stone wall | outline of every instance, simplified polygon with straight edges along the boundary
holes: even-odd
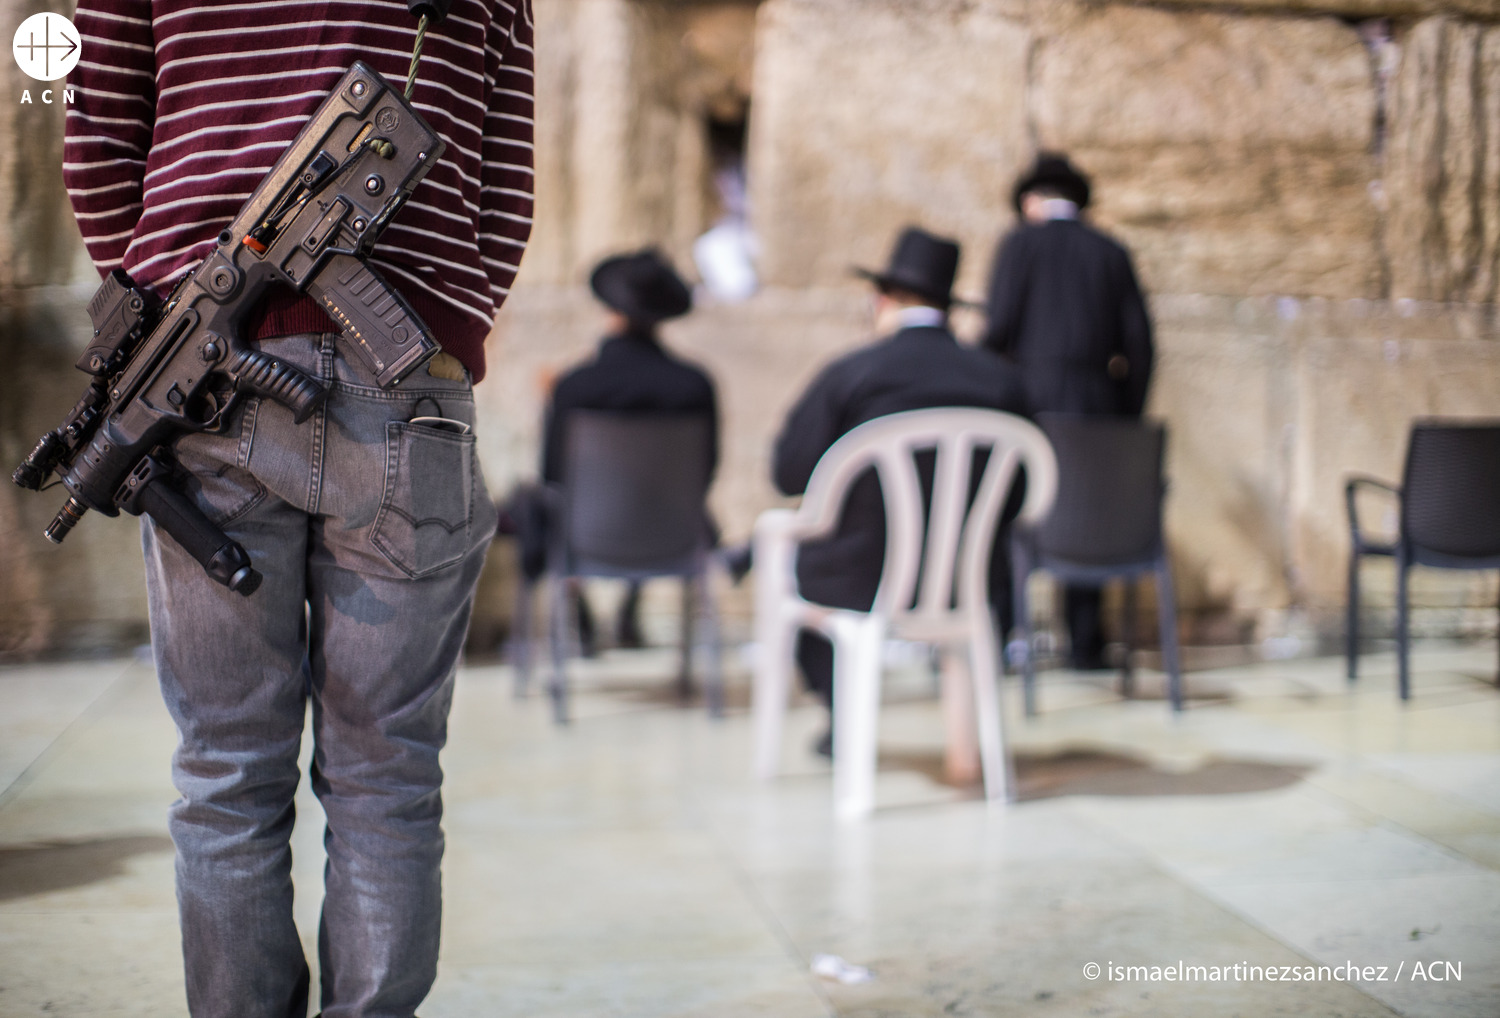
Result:
[[[1407,426],[1415,415],[1494,415],[1500,408],[1500,343],[1496,343],[1494,289],[1500,162],[1494,35],[1500,4],[1378,0],[1131,4],[1001,0],[764,0],[757,14],[749,164],[753,215],[766,291],[744,306],[707,309],[668,332],[678,347],[717,373],[732,420],[724,475],[715,496],[734,536],[774,497],[765,478],[765,453],[783,411],[814,367],[864,339],[863,295],[848,266],[879,263],[898,227],[916,221],[964,242],[960,291],[980,296],[996,238],[1013,223],[1009,186],[1039,147],[1065,148],[1096,178],[1095,220],[1130,245],[1153,300],[1161,358],[1150,410],[1171,425],[1169,535],[1192,636],[1247,640],[1292,631],[1332,636],[1338,630],[1347,540],[1341,480],[1351,470],[1398,478]],[[565,283],[567,273],[525,276],[505,332],[506,350],[527,366],[511,415],[519,442],[509,473],[527,473],[542,379],[589,347],[591,319],[580,309],[564,327],[554,309],[588,303],[585,293],[549,290],[538,318],[525,282]],[[1493,579],[1433,573],[1419,579],[1421,621],[1434,633],[1492,625]],[[680,234],[662,228],[655,237],[688,264]],[[606,0],[616,12],[644,9],[625,0]],[[617,245],[637,243],[640,234],[616,231]],[[552,100],[577,109],[579,92]]]
[[[1493,303],[1500,298],[1500,29],[1440,16],[1422,21],[1404,34],[1403,54],[1390,85],[1390,129],[1386,182],[1389,205],[1390,292],[1395,298]]]
[[[1500,409],[1496,300],[1500,260],[1500,0],[1165,0],[1151,4],[1040,0],[538,0],[538,220],[517,287],[491,342],[492,375],[479,387],[481,456],[494,494],[535,473],[537,429],[549,379],[593,348],[600,319],[583,283],[594,260],[612,250],[657,242],[690,272],[690,241],[716,217],[706,123],[749,104],[748,172],[764,289],[744,305],[710,305],[666,329],[667,341],[719,378],[726,448],[712,501],[729,540],[745,537],[759,510],[778,501],[767,480],[769,446],[785,410],[817,367],[867,338],[866,294],[847,268],[882,262],[894,231],[911,221],[962,239],[961,292],[980,297],[995,241],[1012,223],[1010,184],[1039,147],[1065,147],[1096,179],[1095,219],[1130,246],[1151,296],[1161,351],[1150,411],[1170,423],[1168,528],[1190,640],[1217,641],[1338,632],[1346,541],[1341,478],[1353,470],[1397,479],[1409,420],[1418,415],[1495,415]],[[61,107],[17,107],[18,71],[0,78],[0,354],[25,371],[0,373],[0,451],[8,464],[55,422],[82,378],[69,368],[93,274],[81,255],[57,179]],[[145,614],[131,522],[91,520],[57,550],[34,536],[55,508],[48,499],[6,490],[0,503],[0,654],[138,638]],[[1423,573],[1416,594],[1425,631],[1451,634],[1493,625],[1494,579],[1480,575]],[[513,575],[503,552],[486,575],[475,631],[486,645],[503,629]],[[741,591],[730,597],[731,624],[743,633],[749,604]],[[43,6],[0,0],[8,25]],[[969,313],[957,325],[971,337],[980,323]],[[1372,574],[1373,602],[1388,585]]]
[[[671,0],[544,0],[536,6],[539,52],[537,118],[538,197],[536,227],[525,260],[526,280],[536,286],[582,283],[587,267],[611,251],[653,243],[685,252],[694,238],[713,223],[714,199],[708,180],[707,115],[730,108],[750,90],[749,71],[755,7],[749,2],[676,3]]]
[[[89,330],[84,306],[98,280],[83,255],[59,173],[64,106],[40,102],[42,84],[25,77],[11,59],[0,67],[0,330],[0,464],[0,660],[52,651],[84,652],[128,646],[145,638],[145,601],[135,520],[89,519],[60,548],[49,545],[40,534],[65,499],[56,491],[37,496],[11,486],[8,475],[44,432],[57,426],[82,390],[83,376],[71,367]],[[7,39],[25,17],[47,10],[70,15],[72,3],[0,0],[0,22]],[[20,103],[24,89],[31,89],[32,104]]]

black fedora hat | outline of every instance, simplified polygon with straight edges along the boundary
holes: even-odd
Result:
[[[662,255],[654,247],[606,258],[595,268],[590,278],[590,287],[600,301],[636,324],[649,325],[687,313],[692,308],[692,296],[688,287]]]
[[[1017,181],[1012,196],[1013,205],[1017,212],[1021,211],[1022,199],[1027,192],[1039,189],[1051,190],[1075,204],[1081,209],[1088,205],[1091,197],[1091,184],[1089,178],[1076,168],[1063,153],[1041,152],[1030,170]]]
[[[871,281],[883,290],[892,289],[905,291],[930,301],[937,307],[946,308],[955,302],[952,291],[960,256],[960,244],[950,239],[936,236],[916,227],[908,227],[902,231],[893,247],[887,268],[882,272],[856,267],[854,273]]]

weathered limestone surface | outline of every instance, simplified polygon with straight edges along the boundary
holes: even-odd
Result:
[[[1167,527],[1188,640],[1241,641],[1283,634],[1295,615],[1303,628],[1330,636],[1339,631],[1348,537],[1341,492],[1346,474],[1361,471],[1397,481],[1411,416],[1493,414],[1500,387],[1500,342],[1493,340],[1494,324],[1480,309],[1405,303],[1166,295],[1153,298],[1160,357],[1148,412],[1169,424]],[[718,378],[725,421],[723,462],[710,500],[728,541],[745,540],[759,510],[782,502],[769,484],[769,451],[786,411],[818,367],[869,338],[863,292],[856,288],[784,290],[778,287],[736,307],[708,307],[666,328],[667,344]],[[596,315],[581,290],[520,289],[503,316],[496,354],[516,370],[493,374],[478,389],[490,428],[480,439],[486,472],[495,491],[535,474],[537,436],[546,379],[591,351],[598,330]],[[1415,586],[1418,626],[1449,634],[1492,624],[1488,607],[1466,616],[1460,606],[1493,604],[1493,579],[1428,571]],[[1376,564],[1367,588],[1370,606],[1390,605],[1389,585]],[[750,607],[742,590],[726,603],[732,626],[745,627]],[[960,319],[963,333],[972,335],[978,319]]]
[[[963,283],[976,293],[997,233],[1012,221],[1008,188],[1037,145],[1068,150],[1099,181],[1098,219],[1137,249],[1143,276],[1155,291],[1185,293],[1291,293],[1340,297],[1380,296],[1379,212],[1371,198],[1376,85],[1366,49],[1355,29],[1333,18],[1274,18],[1111,6],[1035,5],[1024,18],[1005,5],[860,3],[856,12],[846,0],[771,0],[762,9],[752,160],[756,225],[765,246],[763,270],[778,285],[833,284],[853,257],[879,257],[895,228],[914,220],[961,238],[969,252]]]
[[[1297,439],[1291,450],[1289,506],[1291,510],[1290,562],[1300,598],[1310,605],[1336,606],[1341,602],[1349,531],[1341,490],[1347,474],[1361,473],[1399,484],[1410,420],[1419,417],[1495,417],[1500,407],[1500,321],[1493,306],[1424,305],[1406,302],[1394,305],[1311,308],[1287,329],[1296,351],[1293,378],[1298,397],[1291,424]],[[1417,570],[1414,603],[1437,609],[1452,609],[1467,604],[1485,605],[1482,632],[1493,628],[1493,576]],[[1372,586],[1375,602],[1392,603],[1389,584]],[[1375,504],[1377,525],[1385,513]]]
[[[1426,15],[1453,13],[1476,19],[1493,21],[1500,20],[1500,3],[1495,0],[1157,0],[1158,5],[1171,8],[1198,9],[1217,8],[1273,14],[1329,14],[1352,18],[1414,18]]]
[[[128,646],[146,639],[146,608],[137,520],[127,517],[111,519],[92,513],[56,548],[41,533],[66,498],[61,488],[40,494],[23,491],[10,485],[9,474],[44,432],[58,426],[81,392],[86,377],[72,367],[89,332],[84,306],[94,287],[90,278],[80,286],[35,287],[8,293],[0,307],[0,360],[21,365],[20,370],[0,373],[0,481],[7,491],[0,499],[0,656],[58,649],[77,651]]]
[[[548,0],[538,3],[537,223],[517,287],[491,339],[491,375],[479,388],[481,458],[494,495],[535,474],[541,414],[549,379],[593,350],[601,321],[583,283],[596,258],[615,249],[658,242],[686,268],[689,243],[715,216],[705,124],[751,101],[750,179],[766,289],[745,305],[708,307],[666,328],[667,343],[716,375],[723,407],[723,464],[711,499],[727,541],[744,539],[760,509],[780,502],[768,481],[770,447],[787,408],[819,366],[867,338],[866,290],[848,277],[849,264],[880,264],[897,229],[911,221],[960,237],[966,252],[959,290],[980,296],[995,238],[1010,225],[1009,187],[1039,145],[1065,147],[1097,179],[1097,219],[1131,246],[1152,296],[1161,359],[1149,410],[1170,424],[1168,530],[1189,639],[1247,639],[1305,627],[1329,636],[1339,631],[1347,537],[1341,482],[1353,470],[1397,479],[1411,416],[1500,413],[1500,26],[1500,0],[1165,0],[1147,5],[1049,0],[765,0],[762,4],[668,0]],[[81,377],[70,367],[94,275],[82,256],[58,178],[62,106],[13,104],[23,83],[9,60],[0,78],[0,357],[23,368],[0,376],[0,456],[6,471],[75,398]],[[37,536],[56,508],[53,498],[0,491],[0,655],[140,639],[145,615],[135,522],[91,518],[58,550]],[[1429,571],[1417,578],[1418,622],[1439,633],[1493,625],[1494,579]],[[507,618],[515,566],[502,551],[485,574],[474,626],[478,645],[490,646]],[[1394,49],[1371,52],[1344,18],[1389,17]],[[1370,602],[1389,601],[1387,575],[1372,565]],[[743,589],[730,598],[731,633],[749,616]],[[0,0],[10,24],[45,5]],[[979,320],[966,312],[959,330],[972,336]]]
[[[754,6],[746,0],[680,4],[664,0],[571,0],[537,4],[538,73],[537,82],[537,217],[532,242],[526,255],[527,279],[539,285],[564,285],[582,280],[589,266],[608,253],[655,243],[685,261],[693,239],[714,223],[715,199],[708,184],[709,155],[705,116],[740,114],[750,88]]]
[[[49,105],[42,102],[41,92],[57,84],[36,81],[23,74],[13,59],[0,60],[0,152],[0,291],[63,281],[69,273],[77,239],[58,170],[64,113],[60,98]],[[74,6],[71,2],[38,2],[34,0],[0,0],[0,31],[7,43],[24,18],[46,11],[70,15]],[[27,89],[33,101],[19,102]]]
[[[135,520],[90,519],[56,549],[40,534],[63,501],[56,490],[39,496],[11,486],[9,474],[45,431],[55,428],[81,391],[84,376],[72,368],[87,332],[84,303],[98,281],[83,254],[59,175],[64,108],[59,97],[51,105],[41,102],[41,90],[54,86],[25,77],[12,59],[0,62],[0,364],[0,489],[0,659],[64,648],[75,650],[126,645],[144,638],[145,603]],[[47,10],[70,15],[73,4],[0,1],[0,21],[9,36],[25,17]],[[28,88],[33,102],[19,102]]]
[[[1287,345],[1264,301],[1181,297],[1153,299],[1159,355],[1147,414],[1168,424],[1166,523],[1180,607],[1187,616],[1235,629],[1215,635],[1240,640],[1253,635],[1233,628],[1252,623],[1261,609],[1289,605],[1292,594],[1283,571],[1286,484],[1283,461],[1288,439],[1284,429],[1291,398],[1286,385]]]
[[[1038,145],[1067,151],[1098,183],[1097,219],[1116,230],[1135,251],[1145,282],[1156,292],[1370,297],[1379,296],[1378,214],[1370,195],[1376,90],[1366,49],[1356,31],[1335,19],[1271,18],[1110,6],[1076,11],[1058,9],[1037,45],[1031,89]]]
[[[1430,300],[1494,302],[1500,295],[1500,28],[1435,17],[1417,25],[1402,38],[1400,65],[1393,79],[1386,190],[1390,201],[1389,253],[1393,296]]]
[[[1009,183],[1031,155],[1026,128],[1026,70],[1031,31],[995,4],[906,4],[891,0],[770,0],[761,7],[751,148],[752,219],[764,247],[762,272],[776,286],[838,285],[851,263],[882,264],[896,230],[911,222],[961,239],[967,254],[961,273],[961,289],[981,294],[988,260],[1000,227],[1008,221]]]

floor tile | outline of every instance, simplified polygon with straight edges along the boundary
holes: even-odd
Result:
[[[831,816],[830,766],[807,749],[826,723],[824,710],[801,696],[788,717],[778,778],[753,780],[744,665],[731,655],[729,711],[718,721],[676,699],[671,648],[570,663],[572,723],[555,725],[545,695],[516,700],[509,668],[481,664],[461,670],[445,755],[445,922],[439,974],[425,1018],[852,1016],[1292,1015],[1430,1018],[1500,1014],[1500,692],[1482,681],[1494,647],[1420,647],[1413,701],[1395,699],[1391,655],[1369,654],[1352,688],[1337,659],[1240,665],[1188,676],[1198,695],[1177,715],[1160,699],[1121,700],[1112,677],[1050,671],[1042,676],[1040,716],[1024,719],[1014,682],[1004,692],[1021,801],[997,805],[941,780],[942,716],[919,658],[900,662],[884,693],[876,813],[851,825]],[[0,796],[0,1015],[183,1015],[167,810],[174,734],[147,666],[124,661],[0,676],[0,776],[25,775]],[[322,814],[304,784],[293,838],[296,917],[313,954],[322,878]],[[1352,962],[1401,970],[1402,980],[1278,980],[1264,974]],[[824,952],[870,968],[873,981],[849,987],[813,976],[808,964]],[[1187,982],[1151,971],[1180,963],[1205,967]],[[1238,964],[1259,967],[1255,978],[1206,978]],[[1463,979],[1411,981],[1416,962],[1427,972]]]

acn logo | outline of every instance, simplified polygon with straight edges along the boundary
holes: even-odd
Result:
[[[51,12],[33,15],[22,22],[14,37],[13,52],[20,69],[32,78],[43,81],[51,81],[65,77],[77,64],[81,56],[79,35],[71,22],[63,16]]]

